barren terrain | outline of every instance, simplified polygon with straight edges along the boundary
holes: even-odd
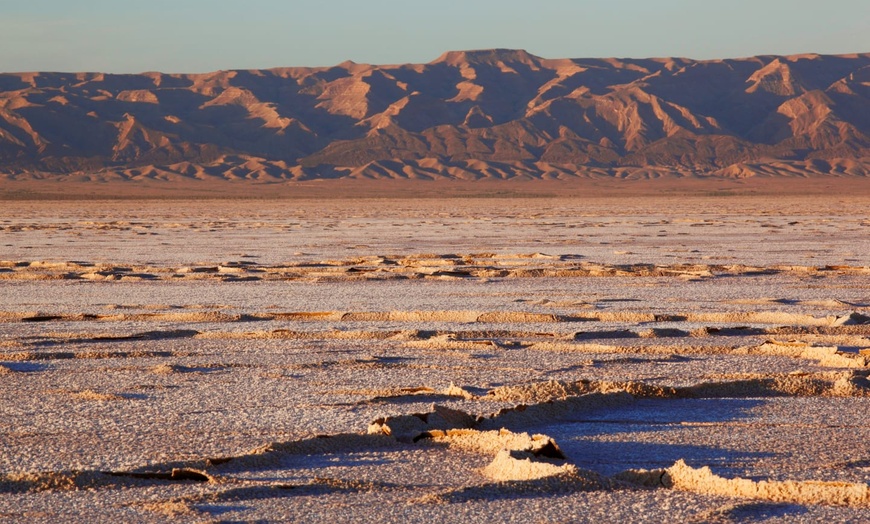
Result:
[[[870,503],[870,241],[870,197],[844,194],[772,197],[756,195],[530,198],[75,201],[5,201],[0,214],[0,518],[31,522],[280,520],[318,522],[376,521],[431,522],[663,522],[835,522],[864,520]]]
[[[202,74],[139,73],[131,74],[38,72],[0,73],[0,192],[29,190],[33,181],[98,184],[139,182],[174,187],[183,182],[207,194],[215,183],[245,181],[256,186],[320,180],[546,180],[786,177],[866,178],[870,170],[870,54],[765,56],[701,61],[684,58],[617,59],[607,58],[546,59],[515,49],[451,51],[426,64],[374,65],[346,62],[330,67],[219,71]]]

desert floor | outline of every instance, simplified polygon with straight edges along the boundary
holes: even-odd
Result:
[[[32,522],[283,520],[313,522],[723,522],[761,520],[769,522],[866,521],[870,501],[870,197],[844,196],[721,196],[569,198],[79,201],[0,201],[0,518]]]

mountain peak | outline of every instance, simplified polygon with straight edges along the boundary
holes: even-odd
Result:
[[[505,64],[510,63],[521,63],[527,65],[537,65],[542,59],[523,50],[518,50],[499,48],[485,49],[462,51],[448,51],[431,63],[436,64],[444,63],[451,66],[458,67],[464,65],[488,65],[495,66],[501,63]]]

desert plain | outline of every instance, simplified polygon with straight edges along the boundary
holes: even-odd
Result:
[[[83,200],[6,200],[0,207],[0,517],[23,522],[203,522],[238,521],[359,522],[866,522],[870,503],[870,202],[867,191],[779,195],[723,192],[670,195],[652,192],[627,196],[527,195],[452,198],[354,198]]]

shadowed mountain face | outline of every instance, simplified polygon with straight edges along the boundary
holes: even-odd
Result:
[[[259,179],[366,178],[508,178],[516,176],[558,178],[585,171],[611,174],[664,171],[736,177],[760,173],[840,173],[868,175],[870,162],[870,54],[838,56],[763,56],[731,60],[697,61],[685,59],[544,59],[515,50],[450,51],[431,63],[376,67],[346,62],[333,67],[220,72],[196,75],[148,73],[136,75],[32,73],[0,74],[0,172],[11,178],[45,174],[100,173],[127,178],[255,178]]]

